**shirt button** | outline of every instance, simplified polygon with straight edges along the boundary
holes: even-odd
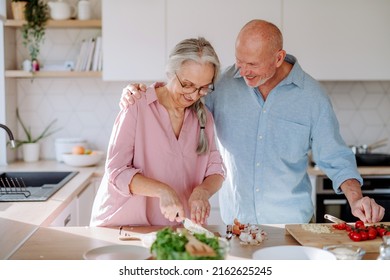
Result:
[[[259,161],[258,163],[257,161],[256,166],[259,167],[260,165]]]
[[[256,192],[259,192],[261,190],[258,188],[256,188]]]
[[[263,136],[261,135],[257,138],[259,138],[259,140],[263,139]]]
[[[266,113],[266,110],[264,108],[263,113]]]

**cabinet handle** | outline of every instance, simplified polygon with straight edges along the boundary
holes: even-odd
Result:
[[[64,226],[68,226],[67,225],[71,220],[71,214],[69,214],[64,221]]]
[[[324,199],[323,202],[324,205],[343,205],[347,204],[347,200],[345,199]]]

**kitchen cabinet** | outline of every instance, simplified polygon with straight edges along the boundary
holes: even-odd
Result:
[[[195,1],[189,0],[167,0],[166,30],[167,48],[168,53],[180,41],[186,38],[202,36],[211,42],[215,49],[219,57],[222,67],[229,66],[235,62],[235,40],[241,28],[249,21],[253,19],[264,19],[272,22],[281,28],[282,21],[281,14],[282,0],[243,0],[239,1],[233,0],[215,0],[211,1],[205,0],[199,0]]]
[[[177,43],[185,38],[203,36],[213,44],[221,60],[222,65],[226,66],[234,62],[234,42],[239,31],[246,22],[254,18],[263,18],[271,21],[280,26],[281,22],[281,0],[244,0],[240,1],[232,0],[215,0],[211,1],[203,0],[194,1],[188,0],[168,0],[164,1],[158,0],[141,1],[133,0],[118,0],[115,6],[109,0],[103,0],[102,4],[103,18],[103,46],[104,52],[103,57],[104,65],[103,80],[136,81],[152,81],[165,79],[165,63],[170,51]]]
[[[140,1],[138,0],[116,0],[114,5],[110,0],[102,0],[102,17],[103,25],[102,29],[103,41],[103,61],[104,67],[103,76],[103,80],[117,81],[154,80],[161,80],[164,76],[164,69],[166,56],[165,45],[165,1],[157,0]]]
[[[390,70],[388,66],[390,59],[390,38],[388,30],[390,23],[389,13],[390,9],[390,0],[345,0],[341,1],[335,0],[296,0],[283,2],[283,31],[286,51],[297,57],[302,67],[315,78],[321,80],[390,80]]]
[[[78,195],[77,200],[78,223],[78,226],[89,226],[92,210],[92,208],[94,200],[96,193],[101,181],[101,177],[97,177],[92,179],[91,180],[91,181],[87,187]]]
[[[65,208],[54,220],[50,225],[54,227],[61,226],[59,227],[70,226],[89,226],[90,219],[92,211],[92,208],[95,196],[101,180],[101,177],[93,177],[87,185]]]
[[[75,197],[64,209],[53,221],[50,225],[51,226],[55,227],[76,226],[78,225],[77,216],[78,216],[77,209],[77,200]]]

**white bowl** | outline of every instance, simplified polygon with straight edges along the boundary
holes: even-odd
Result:
[[[71,153],[74,146],[83,146],[84,148],[88,148],[88,142],[80,138],[58,138],[55,140],[56,160],[59,162],[63,162],[62,154],[67,153]]]
[[[286,246],[276,246],[263,248],[258,250],[253,253],[252,258],[258,260],[336,260],[336,257],[331,252],[321,249],[313,247],[294,245],[288,245]]]
[[[91,154],[83,154],[79,155],[75,154],[67,153],[62,154],[62,157],[65,163],[66,164],[71,166],[80,167],[91,166],[95,165],[99,163],[103,157],[103,152],[99,151],[95,151]]]

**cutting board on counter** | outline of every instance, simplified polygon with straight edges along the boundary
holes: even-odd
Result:
[[[382,242],[382,237],[377,237],[376,239],[357,242],[351,240],[348,236],[347,231],[334,229],[331,224],[327,223],[328,224],[316,224],[329,227],[332,233],[318,233],[307,230],[303,228],[301,224],[288,224],[285,226],[286,232],[295,238],[297,242],[304,246],[309,246],[313,247],[322,248],[329,245],[348,244],[358,246],[366,250],[366,252],[379,252],[379,247]],[[390,225],[390,222],[384,222],[381,224]]]

